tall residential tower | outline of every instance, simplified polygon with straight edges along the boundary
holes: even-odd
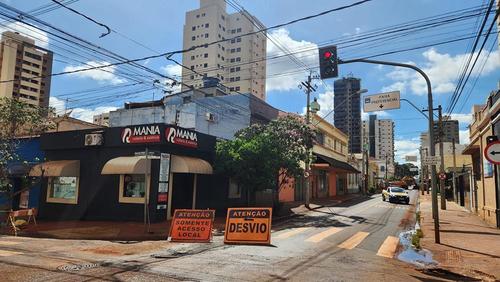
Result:
[[[361,153],[361,113],[360,96],[359,92],[361,88],[361,80],[357,78],[349,77],[334,81],[334,104],[336,107],[334,114],[334,125],[343,132],[348,135],[349,139],[348,149],[349,153]]]
[[[35,45],[35,41],[33,39],[26,37],[14,32],[7,31],[2,34],[0,45],[0,80],[5,81],[13,81],[0,84],[0,98],[12,98],[35,106],[48,107],[49,103],[52,63],[53,54],[49,51]]]
[[[182,70],[183,91],[188,90],[191,86],[195,88],[202,88],[204,77],[217,78],[223,85],[227,86],[230,93],[249,93],[263,100],[266,98],[266,49],[267,39],[265,33],[259,33],[247,36],[241,36],[265,28],[262,23],[246,11],[230,14],[226,13],[226,2],[222,0],[200,0],[200,8],[187,12],[184,28],[183,49],[189,49],[195,46],[203,46],[192,51],[183,54],[183,65],[187,67]],[[210,42],[228,39],[228,40],[217,44],[204,46]]]

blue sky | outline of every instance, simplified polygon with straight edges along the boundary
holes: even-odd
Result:
[[[182,33],[185,12],[198,7],[198,0],[150,0],[146,1],[114,0],[87,0],[74,2],[71,7],[92,17],[124,35],[114,33],[99,39],[103,29],[64,9],[60,9],[38,16],[44,21],[128,58],[136,58],[156,54],[152,50],[162,52],[182,49]],[[283,29],[269,31],[271,35],[290,49],[313,48],[319,44],[341,38],[348,39],[372,30],[478,5],[483,1],[455,0],[416,0],[412,1],[390,0],[375,0],[360,6],[288,26]],[[73,110],[73,116],[88,119],[93,114],[122,106],[125,100],[143,100],[162,95],[159,91],[147,91],[139,95],[116,99],[99,97],[91,95],[67,95],[75,91],[131,82],[115,75],[121,68],[115,68],[105,72],[83,73],[52,78],[52,103],[60,110],[66,107]],[[428,72],[435,88],[435,105],[441,104],[446,108],[457,81],[458,70],[466,57],[466,51],[470,40],[385,56],[376,59],[414,63]],[[427,101],[420,80],[413,72],[394,68],[362,64],[340,66],[340,75],[346,76],[351,74],[362,79],[362,87],[368,90],[368,95],[396,89],[401,90],[401,95],[423,108]],[[268,102],[279,109],[302,113],[305,103],[305,95],[296,87],[299,81],[307,76],[306,72],[299,72],[300,68],[288,59],[268,61]],[[266,26],[270,26],[354,2],[341,0],[334,1],[320,0],[309,1],[291,0],[238,0],[248,11],[260,19]],[[340,49],[340,58],[354,58],[408,47],[474,32],[476,21],[472,20],[455,25],[445,26],[375,46],[364,46]],[[398,159],[418,153],[419,133],[427,128],[426,120],[410,106],[403,103],[401,109],[380,113],[381,118],[392,118],[396,124],[396,145]],[[459,114],[462,140],[466,140],[466,129],[472,104],[483,104],[489,92],[496,89],[500,71],[500,59],[495,46],[484,67],[483,72],[469,98],[465,99],[467,89],[458,104],[455,113]],[[321,102],[323,115],[332,109],[332,80],[317,83],[319,88],[315,95]],[[179,72],[178,68],[171,65],[163,58],[142,62],[149,67],[173,75]],[[24,11],[28,11],[51,2],[47,0],[14,1],[0,1]],[[53,71],[58,72],[82,67],[75,62],[63,63],[68,60],[57,56]],[[317,64],[316,51],[298,53],[298,58],[308,66]],[[54,46],[54,38],[37,33],[38,40],[50,49]],[[282,52],[269,43],[267,55],[275,55]],[[89,56],[87,63],[95,65],[104,63]],[[297,71],[291,76],[275,76],[286,71]],[[17,29],[23,28],[12,24],[2,28]],[[148,47],[141,47],[125,37],[133,39]],[[479,61],[478,70],[482,65],[484,56]]]

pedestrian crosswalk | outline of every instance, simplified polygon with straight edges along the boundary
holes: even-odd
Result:
[[[370,232],[359,231],[344,240],[345,234],[339,235],[343,230],[348,230],[348,228],[338,227],[323,228],[301,227],[299,228],[293,228],[285,231],[281,231],[277,234],[273,236],[272,240],[276,240],[277,243],[283,242],[288,239],[298,240],[302,240],[306,243],[311,244],[317,244],[329,238],[334,238],[339,234],[338,238],[344,239],[335,246],[345,250],[351,250],[357,248],[366,240],[370,237]],[[388,258],[393,258],[397,250],[399,243],[399,238],[394,236],[387,236],[383,242],[380,242],[376,254],[378,256]],[[380,237],[371,240],[381,241]]]

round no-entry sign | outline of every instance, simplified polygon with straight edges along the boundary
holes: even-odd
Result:
[[[491,163],[495,164],[500,165],[500,141],[496,141],[491,143],[485,148],[484,153],[485,158]]]
[[[445,179],[447,178],[445,173],[440,173],[439,175],[439,179],[443,180],[447,180]]]

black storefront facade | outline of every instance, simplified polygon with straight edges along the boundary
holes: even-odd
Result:
[[[48,220],[88,220],[121,221],[142,221],[147,216],[151,222],[160,222],[169,218],[175,209],[190,208],[223,210],[226,206],[228,180],[223,177],[213,175],[212,166],[214,162],[216,138],[211,136],[182,128],[161,124],[152,124],[117,128],[105,128],[101,130],[86,130],[45,134],[41,136],[41,148],[45,153],[46,161],[34,167],[29,174],[41,178],[42,184],[38,218]]]

